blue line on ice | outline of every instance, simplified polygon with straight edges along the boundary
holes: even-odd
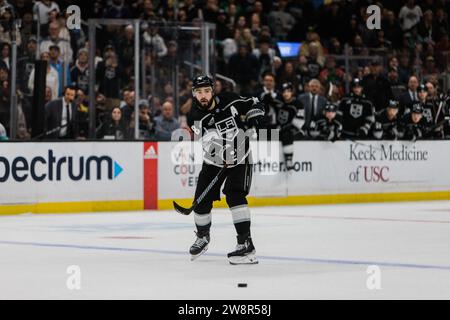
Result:
[[[389,267],[420,269],[446,270],[450,271],[450,266],[440,265],[432,265],[420,264],[374,261],[353,260],[331,259],[316,258],[296,257],[270,256],[262,256],[258,255],[258,259],[263,260],[288,261],[295,262],[301,262],[348,265],[373,265]],[[182,255],[188,255],[187,251],[162,250],[156,249],[123,248],[119,247],[111,247],[65,244],[29,242],[7,241],[0,241],[0,244],[9,245],[44,247],[65,248],[89,250],[117,251],[132,252],[139,252],[163,254]],[[207,252],[206,255],[210,256],[223,257],[227,255],[223,254]]]

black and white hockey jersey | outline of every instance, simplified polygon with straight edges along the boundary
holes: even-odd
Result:
[[[278,107],[273,111],[275,111],[277,127],[282,130],[294,126],[297,130],[301,130],[304,124],[305,119],[305,115],[303,106],[301,102],[294,97],[293,100],[289,102],[284,102]]]
[[[399,128],[400,138],[406,140],[415,141],[420,139],[424,139],[428,137],[429,131],[426,129],[430,127],[429,126],[427,120],[423,116],[417,124],[412,121],[412,114],[407,112],[402,118],[399,124]]]
[[[370,130],[372,125],[375,121],[375,109],[373,105],[364,95],[358,96],[352,93],[343,99],[339,105],[339,109],[338,113],[342,119],[343,129],[343,134],[352,137],[359,137],[359,138],[367,136]]]
[[[397,116],[391,119],[388,117],[386,109],[382,109],[375,117],[376,119],[372,134],[373,134],[374,138],[378,139],[393,140],[397,139],[399,136],[398,126],[399,124],[399,120]]]
[[[444,129],[445,107],[444,104],[446,103],[441,101],[428,99],[421,104],[423,108],[423,113],[422,111],[423,116],[426,120],[428,126],[431,127],[437,125],[438,123],[442,123],[441,127],[438,125],[431,134],[434,138],[438,138],[440,139],[444,138]]]
[[[187,117],[187,124],[193,132],[195,139],[199,139],[202,143],[205,151],[204,158],[205,163],[223,167],[225,161],[230,168],[231,167],[241,163],[247,158],[250,152],[249,144],[245,142],[244,135],[247,128],[248,121],[256,117],[264,117],[264,104],[254,97],[243,97],[231,92],[225,92],[214,96],[215,105],[212,110],[207,110],[200,106],[195,101]]]
[[[334,141],[338,140],[341,136],[343,127],[341,122],[340,117],[336,116],[335,118],[330,121],[324,116],[316,121],[311,122],[307,131],[309,136],[314,139],[321,140]]]
[[[255,96],[263,103],[265,107],[265,111],[266,121],[268,127],[273,129],[277,127],[277,115],[276,110],[282,107],[283,101],[281,94],[277,90],[269,91],[263,87],[255,93]]]
[[[305,114],[303,106],[301,102],[294,97],[290,102],[285,102],[279,107],[274,110],[275,111],[277,128],[280,129],[280,135],[279,137],[281,141],[283,146],[292,144],[294,140],[295,136],[302,137],[305,135],[303,130],[305,121]]]

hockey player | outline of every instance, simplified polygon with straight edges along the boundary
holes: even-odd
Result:
[[[342,118],[343,130],[342,138],[357,139],[363,139],[367,138],[370,130],[375,120],[375,110],[373,104],[367,99],[363,93],[363,88],[358,78],[355,78],[352,82],[352,91],[349,96],[345,97],[341,102],[339,106],[339,111]]]
[[[282,99],[283,103],[280,108],[275,108],[276,116],[276,122],[280,131],[280,140],[282,145],[285,162],[288,170],[292,169],[293,147],[294,138],[297,134],[299,136],[304,136],[303,130],[304,120],[304,110],[302,105],[296,98],[294,94],[294,87],[292,83],[288,82],[282,84]]]
[[[442,111],[444,115],[443,128],[444,135],[444,139],[450,139],[450,88],[447,93],[448,94],[441,94],[440,97],[440,102]]]
[[[401,121],[399,126],[400,138],[405,140],[409,140],[414,142],[419,139],[423,139],[427,136],[428,132],[427,127],[427,122],[423,116],[423,108],[420,102],[414,102],[411,107],[411,112],[404,115]]]
[[[423,110],[423,116],[428,123],[428,124],[432,124],[434,120],[435,110],[434,105],[432,101],[428,99],[428,93],[426,88],[424,84],[420,84],[417,90],[418,94],[418,100],[422,106]]]
[[[422,83],[417,89],[419,102],[421,103],[423,110],[423,117],[425,118],[428,127],[431,127],[438,123],[442,123],[444,119],[444,111],[442,107],[440,99],[433,99],[429,98],[428,93],[427,87]],[[433,131],[434,132],[430,132],[430,137],[432,137],[440,139],[444,137],[443,125],[435,127]]]
[[[324,116],[316,122],[311,121],[310,125],[308,129],[309,134],[312,138],[320,140],[325,140],[333,142],[339,139],[342,133],[342,126],[341,122],[337,116],[337,105],[329,103],[324,108]]]
[[[223,191],[226,197],[226,201],[231,211],[235,228],[237,233],[237,245],[235,251],[229,253],[228,257],[230,264],[254,264],[258,262],[255,255],[255,251],[250,232],[250,212],[246,198],[249,192],[252,176],[252,168],[249,157],[249,143],[239,143],[242,137],[239,131],[248,127],[262,128],[264,124],[264,105],[256,98],[245,98],[229,91],[215,95],[213,80],[207,76],[200,76],[193,79],[193,106],[187,116],[187,123],[196,136],[202,136],[202,141],[205,147],[209,151],[205,156],[195,192],[195,198],[197,199],[214,178],[226,162],[228,164],[224,175],[214,186],[194,210],[195,214],[194,218],[197,230],[195,243],[190,247],[191,260],[195,259],[206,251],[210,240],[211,212],[213,201],[220,200],[220,188],[225,180],[225,185]]]
[[[372,133],[375,139],[391,140],[395,140],[399,137],[398,124],[399,120],[398,118],[399,106],[399,102],[396,100],[390,100],[388,105],[385,109],[380,111],[376,116],[376,121],[374,125],[374,128]]]

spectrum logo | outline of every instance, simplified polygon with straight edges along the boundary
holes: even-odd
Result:
[[[30,160],[20,156],[15,158],[11,161],[9,159],[0,156],[0,183],[6,182],[11,178],[18,182],[23,182],[30,178],[35,181],[40,182],[45,180],[52,181],[61,181],[62,178],[74,181],[89,180],[101,180],[105,178],[112,180],[119,176],[123,170],[121,166],[109,156],[90,156],[86,158],[82,156],[78,158],[72,156],[56,157],[54,155],[53,150],[48,150],[48,154],[47,158],[38,155]]]

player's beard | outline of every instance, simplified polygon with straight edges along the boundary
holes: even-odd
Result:
[[[204,99],[198,100],[197,98],[197,102],[202,108],[206,110],[210,108],[212,104],[213,98],[213,96],[210,100]]]

